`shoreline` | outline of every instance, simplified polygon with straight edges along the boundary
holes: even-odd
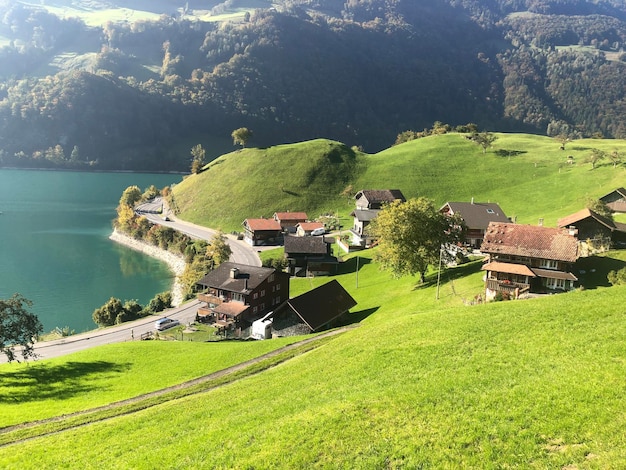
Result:
[[[114,229],[109,239],[119,244],[143,253],[160,260],[166,263],[175,277],[171,290],[172,296],[172,305],[175,307],[181,305],[184,299],[183,288],[180,279],[184,272],[186,264],[183,258],[168,251],[133,238],[127,235],[121,233]]]

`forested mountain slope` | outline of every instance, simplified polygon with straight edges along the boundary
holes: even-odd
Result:
[[[481,129],[621,138],[626,136],[626,74],[623,49],[626,39],[626,7],[621,1],[507,0],[372,0],[339,2],[327,0],[280,0],[272,3],[258,0],[198,1],[119,2],[103,0],[98,2],[57,1],[53,7],[0,0],[0,165],[111,169],[188,170],[191,146],[202,142],[212,158],[226,151],[231,130],[244,126],[254,130],[253,145],[259,146],[325,137],[374,152],[390,146],[402,130],[420,130],[439,120],[453,125],[475,122]]]

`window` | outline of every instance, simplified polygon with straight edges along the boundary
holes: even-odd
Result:
[[[268,279],[269,284],[270,283],[274,281],[275,275],[273,274],[271,274]]]
[[[276,288],[277,291],[280,290],[281,286],[282,285],[278,284],[277,283]]]
[[[486,212],[490,214],[494,214],[496,212],[492,209],[486,209]]]
[[[253,294],[253,298],[255,301],[258,297],[258,294],[259,293],[255,292]]]
[[[540,261],[540,266],[541,268],[552,269],[557,269],[557,261],[555,260],[551,260],[543,259],[541,260]]]
[[[563,279],[558,279],[548,278],[546,284],[548,288],[555,289],[565,289],[565,280]]]
[[[256,314],[258,312],[258,308],[259,307],[255,306],[253,308],[253,314]]]
[[[244,302],[244,297],[242,294],[238,293],[233,293],[232,296],[232,300],[235,301]]]
[[[263,297],[265,296],[265,289],[264,289],[260,291],[260,296]]]

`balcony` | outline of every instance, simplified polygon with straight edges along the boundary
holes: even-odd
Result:
[[[206,302],[208,304],[218,305],[222,303],[226,300],[224,297],[220,297],[213,295],[209,293],[201,293],[197,295],[198,300],[202,302]]]
[[[493,291],[496,291],[513,294],[517,288],[520,294],[530,290],[530,284],[517,282],[506,280],[491,279],[487,279],[486,284],[486,288]]]

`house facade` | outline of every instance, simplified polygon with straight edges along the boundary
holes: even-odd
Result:
[[[351,232],[353,244],[368,247],[372,245],[376,240],[376,235],[367,233],[366,228],[376,217],[385,204],[389,204],[397,200],[406,202],[406,199],[400,190],[394,189],[389,189],[385,190],[361,190],[355,196],[355,201],[356,209],[350,214],[354,219],[353,225]]]
[[[482,268],[485,273],[486,300],[492,300],[499,294],[507,298],[517,298],[521,295],[529,293],[553,293],[567,291],[574,289],[577,278],[571,271],[579,255],[577,238],[567,230],[537,226],[493,222],[488,225],[480,250],[488,256]]]
[[[221,331],[238,336],[256,320],[274,309],[289,298],[289,274],[270,268],[258,267],[229,262],[225,262],[202,278],[197,284],[198,293],[197,298],[204,304],[197,310],[197,320],[215,325]]]
[[[316,230],[324,229],[324,224],[320,222],[301,222],[296,225],[296,230],[295,232],[297,236],[302,237],[307,236],[311,236],[312,232]]]
[[[467,229],[465,237],[465,244],[472,248],[480,248],[489,223],[494,222],[508,223],[510,221],[497,203],[476,203],[472,200],[471,202],[448,202],[439,209],[441,213],[448,216],[459,216],[463,221]]]
[[[261,218],[259,219],[246,219],[242,224],[244,228],[244,241],[253,246],[264,245],[279,245],[282,241],[282,229],[280,223],[274,219],[267,219]]]

